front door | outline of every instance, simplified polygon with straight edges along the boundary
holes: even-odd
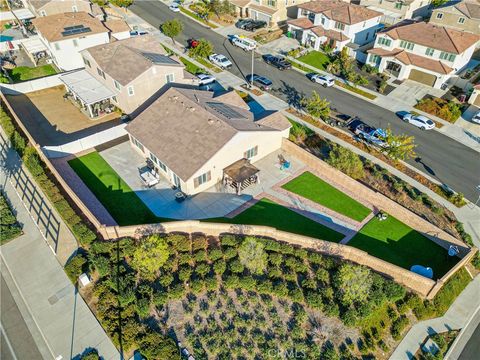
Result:
[[[401,69],[401,65],[397,63],[390,61],[388,61],[387,64],[386,70],[393,75],[393,76],[398,77]]]
[[[180,179],[176,174],[172,173],[173,182],[176,187],[180,190],[181,190],[181,184]]]

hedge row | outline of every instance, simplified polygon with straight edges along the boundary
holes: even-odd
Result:
[[[22,230],[5,197],[2,193],[0,196],[0,246],[7,242],[15,238],[21,234]]]
[[[46,165],[40,158],[35,148],[29,144],[27,139],[16,128],[11,118],[2,107],[0,110],[0,124],[4,130],[13,147],[21,157],[25,165],[54,206],[65,222],[71,230],[79,242],[84,246],[88,246],[92,241],[96,239],[96,235],[77,214],[61,192],[57,184],[50,179],[50,174]]]

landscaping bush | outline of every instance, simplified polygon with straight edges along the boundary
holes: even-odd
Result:
[[[70,259],[65,266],[65,271],[67,275],[74,284],[76,283],[80,275],[88,270],[88,262],[87,258],[84,253],[80,249],[75,256]]]
[[[452,101],[447,101],[440,98],[432,97],[426,97],[420,100],[419,100],[415,108],[425,112],[441,118],[449,122],[454,123],[461,115],[462,111],[460,105]]]
[[[391,332],[392,336],[395,340],[399,340],[400,339],[402,334],[405,329],[409,324],[409,320],[406,316],[402,315],[394,321],[393,322],[391,328]]]
[[[17,220],[10,207],[5,197],[2,193],[0,196],[0,245],[1,245],[19,236],[22,232],[21,226],[18,224]]]
[[[330,165],[334,167],[343,172],[349,176],[355,179],[359,179],[364,177],[364,169],[363,164],[359,156],[350,150],[340,146],[336,144],[334,144],[329,154],[327,161]]]

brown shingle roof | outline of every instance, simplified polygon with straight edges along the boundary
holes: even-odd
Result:
[[[460,1],[456,0],[457,1],[450,1],[435,9],[435,10],[440,11],[447,11],[455,8],[466,16],[471,19],[475,19],[480,20],[480,3],[476,0],[464,0]]]
[[[42,8],[45,5],[56,0],[29,0],[28,2],[36,9],[38,10]],[[86,2],[88,3],[90,1],[84,0],[75,0],[81,2]],[[73,0],[72,3],[74,2]]]
[[[320,37],[323,36],[327,37],[327,38],[342,42],[350,39],[348,37],[342,33],[334,30],[325,30],[322,26],[318,26],[311,29],[310,30]]]
[[[116,33],[130,31],[130,28],[126,22],[122,20],[108,20],[104,22],[105,27],[109,29],[112,33]]]
[[[448,66],[440,61],[407,52],[402,49],[394,49],[390,51],[379,48],[374,48],[367,51],[369,53],[377,55],[384,57],[392,57],[407,65],[412,65],[433,71],[442,74],[449,74],[454,70]]]
[[[456,54],[460,54],[470,47],[478,42],[480,38],[479,36],[471,33],[456,30],[423,22],[411,23],[406,22],[404,25],[400,24],[387,29],[382,32],[394,39],[406,40],[417,44]]]
[[[171,87],[130,123],[125,129],[138,140],[184,181],[188,180],[226,144],[240,131],[276,131],[271,128],[254,122],[253,113],[243,108],[225,102],[226,97],[220,97],[223,101],[219,101],[212,92],[181,88]]]
[[[85,12],[71,12],[69,13],[62,13],[33,19],[32,22],[41,35],[50,42],[53,42],[71,38],[75,38],[81,36],[88,36],[94,34],[110,32],[102,23],[102,22],[89,14]],[[62,33],[66,27],[77,26],[82,25],[85,27],[90,29],[90,31],[84,33],[64,36]]]
[[[171,59],[164,65],[169,66],[184,66],[172,57],[167,57],[167,53],[161,44],[155,39],[153,35],[142,35],[89,48],[84,51],[89,53],[95,60],[102,70],[123,85],[126,85],[153,66],[156,65],[144,54],[157,54],[163,56],[166,60]]]
[[[352,4],[339,0],[318,0],[298,5],[298,7],[315,13],[322,13],[330,19],[346,24],[354,24],[384,15],[377,11],[372,10],[362,6]]]
[[[304,17],[303,18],[299,18],[287,21],[288,24],[299,27],[304,29],[308,29],[313,27],[314,26],[313,24],[308,18]]]

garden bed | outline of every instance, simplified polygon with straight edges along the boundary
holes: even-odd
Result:
[[[373,100],[377,98],[377,96],[372,94],[357,87],[350,85],[347,84],[341,81],[335,81],[335,84],[347,90],[355,93],[362,96],[367,98],[371,100]]]
[[[219,28],[218,27],[218,26],[209,21],[204,19],[194,12],[181,6],[179,8],[181,12],[187,16],[192,18],[200,22],[213,29]]]
[[[22,234],[22,227],[18,222],[15,215],[12,210],[9,204],[5,195],[2,192],[0,195],[0,215],[1,213],[0,222],[0,246],[14,239]]]
[[[237,224],[270,226],[279,230],[307,236],[338,243],[344,238],[344,235],[337,232],[298,213],[272,201],[264,198],[259,201],[236,216],[232,218],[216,218],[205,220],[211,222],[219,222]]]
[[[464,106],[463,106],[452,101],[446,101],[446,100],[428,95],[427,95],[419,101],[414,107],[414,108],[443,119],[451,123],[453,123],[461,116]]]
[[[387,220],[381,221],[375,217],[370,220],[348,243],[348,245],[361,249],[374,256],[409,270],[414,265],[420,265],[432,268],[434,273],[434,279],[439,279],[449,271],[460,259],[456,257],[449,257],[446,250],[421,234],[398,220],[392,216],[388,216]]]
[[[453,343],[461,330],[451,330],[444,332],[427,336],[427,337],[423,342],[420,348],[416,353],[413,359],[416,360],[428,360],[433,358],[429,355],[427,355],[428,352],[423,351],[423,346],[431,339],[438,347],[438,353],[434,354],[436,359],[443,359]]]
[[[365,219],[372,211],[368,208],[332,186],[316,176],[309,172],[305,172],[296,178],[283,185],[282,188],[301,196],[326,207],[359,222]]]

